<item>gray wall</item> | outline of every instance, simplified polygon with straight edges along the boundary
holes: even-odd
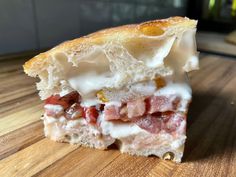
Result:
[[[159,18],[163,18],[175,15],[185,15],[186,10],[186,0],[105,0],[0,0],[0,55],[25,51],[37,50],[51,47],[64,41],[72,39],[95,31],[106,27],[122,25],[122,24],[133,23]]]

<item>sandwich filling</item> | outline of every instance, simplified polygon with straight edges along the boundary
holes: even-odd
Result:
[[[125,92],[120,90],[121,94],[125,96],[126,99],[114,100],[109,95],[119,94],[117,90],[109,90],[105,89],[97,91],[93,102],[86,100],[85,102],[77,91],[73,91],[63,96],[59,94],[53,95],[45,100],[45,117],[49,117],[57,119],[63,118],[68,121],[79,120],[83,119],[85,124],[96,127],[100,132],[102,134],[110,136],[111,138],[118,139],[137,134],[141,132],[145,132],[153,134],[159,134],[163,133],[173,135],[171,136],[176,136],[185,134],[186,126],[186,115],[189,103],[191,99],[191,88],[185,83],[174,83],[162,78],[158,78],[152,81],[144,82],[131,85]],[[140,96],[133,97],[135,93]],[[142,89],[142,93],[138,92]]]
[[[68,57],[62,53],[53,56],[53,64],[58,67],[49,67],[47,73],[49,73],[47,79],[43,79],[37,86],[41,90],[40,94],[45,101],[45,113],[44,120],[46,136],[57,141],[67,141],[71,143],[80,143],[91,147],[102,148],[106,148],[115,142],[119,144],[121,152],[125,152],[138,155],[147,155],[154,154],[160,157],[164,156],[166,152],[171,152],[175,154],[175,160],[179,162],[183,152],[183,148],[186,137],[186,116],[189,103],[191,100],[191,89],[188,84],[188,80],[186,72],[198,68],[198,63],[197,54],[195,50],[194,38],[195,30],[193,29],[185,32],[177,37],[171,36],[164,40],[152,38],[138,39],[138,41],[130,41],[125,47],[119,43],[114,43],[111,45],[97,46],[93,46],[93,53],[84,55],[77,63],[68,62]],[[143,52],[139,51],[141,46]],[[50,88],[54,88],[52,93]]]
[[[186,116],[191,97],[191,89],[188,84],[187,72],[198,69],[198,54],[195,41],[196,21],[180,17],[175,17],[167,19],[150,21],[144,23],[103,30],[81,38],[66,42],[50,50],[35,57],[24,65],[25,72],[34,77],[39,77],[40,81],[37,85],[41,99],[45,100],[44,131],[46,136],[56,141],[65,142],[103,149],[114,143],[118,144],[121,152],[137,155],[147,156],[152,154],[165,159],[166,154],[175,161],[180,162],[186,137]]]

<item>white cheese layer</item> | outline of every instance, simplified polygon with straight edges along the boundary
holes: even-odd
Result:
[[[47,104],[43,106],[45,107],[44,108],[48,110],[50,110],[56,114],[58,114],[62,112],[64,112],[64,108],[60,105]]]
[[[127,137],[134,135],[136,135],[140,133],[146,132],[146,131],[140,128],[140,127],[133,123],[124,122],[114,123],[116,122],[107,121],[104,119],[104,115],[101,115],[99,118],[101,128],[104,135],[109,135],[113,138],[119,139]]]
[[[99,74],[94,71],[90,71],[90,72],[70,78],[69,79],[69,83],[71,84],[72,88],[74,88],[78,90],[84,95],[89,94],[92,92],[97,91],[103,88],[106,84],[106,82],[110,82],[111,79],[114,79],[112,78],[107,78],[109,77],[105,74],[107,73],[101,74]]]
[[[192,91],[190,87],[187,83],[169,83],[168,85],[158,90],[154,93],[155,96],[164,95],[162,96],[169,95],[177,95],[181,97],[181,98],[186,100],[190,100],[191,98]]]

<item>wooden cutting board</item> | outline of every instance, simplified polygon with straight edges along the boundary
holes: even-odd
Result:
[[[0,177],[27,176],[102,176],[106,177],[125,176],[141,177],[150,176],[188,176],[220,176],[224,177],[229,176],[236,176],[236,60],[210,55],[203,55],[200,60],[201,70],[190,74],[191,83],[193,88],[193,101],[191,105],[188,118],[187,139],[183,162],[184,163],[178,164],[172,162],[161,160],[155,157],[135,157],[123,154],[114,148],[104,151],[80,147],[63,143],[56,143],[45,138],[43,134],[43,126],[40,117],[43,111],[43,105],[37,95],[34,83],[35,79],[29,78],[23,73],[21,65],[24,63],[25,59],[4,60],[0,61],[0,166]]]

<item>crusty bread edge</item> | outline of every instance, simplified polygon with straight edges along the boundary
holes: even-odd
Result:
[[[129,38],[142,36],[144,31],[143,30],[145,27],[145,33],[152,34],[154,28],[160,29],[160,34],[153,34],[156,36],[160,35],[164,32],[171,28],[179,27],[184,28],[196,28],[197,20],[192,20],[186,17],[181,17],[175,16],[177,17],[172,17],[165,19],[156,20],[144,22],[145,23],[127,25],[116,27],[106,29],[98,31],[89,35],[65,42],[57,46],[46,52],[40,54],[34,57],[28,61],[23,65],[24,71],[29,75],[34,77],[36,76],[34,70],[39,70],[47,65],[47,59],[53,54],[57,52],[61,52],[73,49],[74,47],[79,48],[79,52],[83,50],[87,44],[91,45],[96,44],[96,45],[103,44],[113,39],[118,40],[126,40]]]

